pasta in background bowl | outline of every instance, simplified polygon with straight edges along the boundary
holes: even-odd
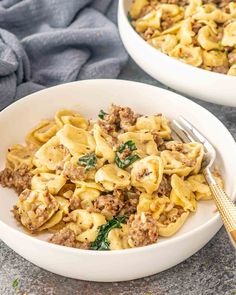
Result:
[[[217,149],[218,155],[217,164],[224,180],[226,190],[229,195],[234,196],[235,143],[225,127],[208,111],[178,95],[155,87],[139,83],[115,80],[91,80],[62,85],[35,93],[15,103],[0,113],[1,135],[1,170],[3,170],[6,156],[8,170],[18,172],[11,180],[20,197],[12,190],[1,188],[0,225],[0,237],[15,251],[32,262],[48,270],[69,277],[88,280],[105,281],[127,280],[149,275],[168,268],[187,258],[203,246],[217,231],[221,225],[219,214],[214,211],[215,206],[199,169],[202,161],[202,146],[196,143],[182,145],[171,141],[170,125],[166,119],[177,118],[180,113],[187,118],[208,137]],[[106,114],[111,104],[119,106],[128,106],[133,109],[113,107],[110,114]],[[27,110],[29,115],[18,120],[20,114]],[[15,204],[14,214],[19,223],[15,221],[10,211]],[[29,127],[38,125],[29,133]],[[24,145],[24,139],[27,132],[26,141],[28,148]],[[99,121],[94,123],[100,110]],[[99,270],[98,265],[102,265],[103,271]],[[116,251],[95,251],[112,249]],[[140,235],[142,228],[146,234]],[[133,113],[146,115],[137,116]],[[120,117],[114,117],[118,112]],[[15,128],[17,121],[17,133]]]
[[[179,91],[194,97],[220,104],[227,105],[236,106],[234,94],[236,89],[235,76],[236,43],[235,34],[235,5],[235,1],[224,2],[219,0],[220,5],[215,4],[210,1],[192,0],[183,1],[153,0],[119,0],[118,22],[120,34],[123,42],[128,52],[138,65],[149,74],[161,82]]]

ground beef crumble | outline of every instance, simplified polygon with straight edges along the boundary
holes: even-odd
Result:
[[[181,6],[184,6],[189,4],[189,0],[160,0],[160,3],[167,4],[173,4]]]
[[[99,124],[102,129],[107,133],[111,133],[117,131],[122,130],[126,131],[129,127],[134,125],[136,122],[138,115],[134,114],[134,112],[128,107],[122,107],[114,105],[112,105],[109,112],[110,113],[105,115],[103,120],[99,120]]]
[[[155,243],[157,241],[158,235],[158,228],[155,221],[151,215],[152,214],[146,213],[143,213],[139,214],[131,215],[129,219],[127,224],[128,226],[128,238],[129,244],[133,247],[139,247],[144,246]]]
[[[160,222],[163,224],[168,226],[171,223],[177,222],[176,221],[184,212],[183,208],[180,206],[176,206],[174,207],[168,212],[164,215],[164,214],[161,215],[159,221]]]
[[[165,143],[163,139],[161,137],[157,132],[154,131],[152,132],[153,138],[157,146],[158,150],[162,151],[165,150],[166,146],[165,148]]]
[[[164,195],[168,197],[169,197],[172,189],[170,181],[170,177],[168,177],[165,175],[163,175],[161,182],[157,191],[158,194],[162,196]]]
[[[228,58],[230,65],[232,65],[236,63],[236,50],[232,51],[232,52],[228,54]]]
[[[90,245],[91,244],[86,242],[84,243],[79,242],[76,240],[76,236],[74,232],[70,229],[66,227],[64,227],[64,228],[54,234],[49,240],[50,243],[53,243],[59,245],[75,248],[86,249],[88,249]]]
[[[129,217],[131,215],[136,213],[137,211],[137,207],[139,200],[140,193],[134,190],[132,192],[132,190],[124,193],[124,207],[122,209],[121,214]]]
[[[9,169],[11,168],[6,168],[0,172],[0,183],[3,187],[7,187],[12,188],[16,191],[18,195],[27,188],[30,188],[31,186],[32,173],[30,171],[29,167],[26,165],[22,165],[22,166],[15,170]]]
[[[63,175],[71,180],[84,180],[88,177],[87,176],[85,172],[85,168],[78,165],[77,164],[69,163],[65,168],[63,172]]]
[[[120,212],[124,205],[123,196],[123,192],[120,190],[114,190],[113,194],[109,194],[101,195],[95,200],[94,205],[95,211],[96,209],[99,213],[100,212],[109,218],[111,218],[114,216],[118,215],[119,211]]]

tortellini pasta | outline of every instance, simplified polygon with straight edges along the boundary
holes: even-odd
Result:
[[[58,175],[51,173],[40,173],[35,175],[34,175],[31,182],[31,186],[33,190],[47,190],[52,194],[57,194],[60,190],[65,184],[66,182],[66,178],[62,175]]]
[[[128,132],[119,135],[118,138],[122,143],[129,141],[127,140],[132,140],[135,144],[137,149],[137,153],[142,156],[149,155],[157,155],[158,153],[158,151],[157,146],[151,133],[149,132]]]
[[[158,49],[161,49],[162,52],[167,54],[177,45],[178,41],[177,37],[173,35],[169,34],[167,34],[165,35],[156,37],[149,40],[148,41],[149,44]]]
[[[134,163],[133,167],[131,171],[131,184],[135,187],[142,189],[148,193],[151,194],[158,189],[159,185],[160,185],[163,173],[163,164],[161,158],[157,156],[148,156]]]
[[[95,176],[95,180],[96,182],[101,184],[106,190],[111,191],[115,189],[116,188],[124,188],[130,185],[130,174],[124,170],[119,168],[114,164],[108,164],[106,165],[105,165],[96,172]]]
[[[161,115],[153,116],[155,115],[152,115],[148,116],[142,116],[138,118],[135,126],[137,130],[143,130],[154,131],[158,133],[162,138],[166,139],[170,139],[171,134],[171,130],[169,126],[168,121],[165,117],[166,116]]]
[[[72,155],[77,155],[86,154],[95,150],[95,141],[92,135],[87,131],[81,128],[77,128],[69,124],[66,124],[57,134],[61,144],[62,144],[69,150]]]
[[[187,4],[185,1],[176,1],[175,4],[166,4],[158,0],[154,1],[148,0],[146,1],[136,1],[131,5],[130,12],[130,16],[132,20],[132,24],[135,29],[149,44],[162,52],[187,64],[207,70],[229,75],[236,76],[235,63],[230,59],[230,55],[236,47],[236,5],[234,1],[222,2],[208,2],[201,0],[189,0]]]
[[[88,120],[87,120],[79,114],[74,112],[74,111],[63,109],[65,110],[62,110],[58,111],[55,117],[55,121],[59,128],[61,128],[66,124],[68,124],[78,128],[87,129],[89,122],[88,124]]]
[[[224,29],[224,35],[222,41],[222,45],[225,46],[236,46],[236,21],[233,22],[228,24]]]
[[[75,220],[75,222],[70,223],[69,222],[68,227],[76,231],[76,239],[80,242],[92,242],[95,240],[98,233],[98,228],[102,225],[106,223],[106,219],[105,218],[102,214],[98,213],[89,213],[88,211],[81,209],[71,211],[70,216],[72,220]]]
[[[102,129],[100,128],[98,124],[95,124],[93,128],[94,140],[95,138],[96,145],[96,149],[95,151],[96,155],[103,157],[104,159],[109,161],[110,163],[114,161],[115,156],[115,152],[113,150],[112,146],[107,142],[102,133]]]
[[[14,170],[22,166],[23,165],[25,165],[31,168],[33,165],[32,160],[33,162],[33,151],[28,147],[30,146],[25,146],[18,144],[17,144],[8,149],[8,150],[6,158],[7,158],[6,165]]]
[[[58,128],[55,122],[53,121],[45,120],[43,121],[27,135],[26,139],[26,143],[35,147],[35,148],[39,148],[41,145],[45,143],[51,138],[55,135],[58,130]]]
[[[194,193],[190,190],[189,186],[185,183],[185,181],[175,174],[173,176],[172,174],[171,181],[172,190],[171,192],[170,199],[173,203],[182,207],[185,211],[189,210],[191,211],[195,211],[196,209],[197,204],[196,202]]]
[[[166,207],[170,202],[170,199],[167,197],[159,197],[154,194],[152,195],[146,193],[142,193],[139,198],[139,202],[137,208],[137,212],[139,213],[143,212],[147,212],[151,213],[154,219],[157,220],[161,217],[160,216],[164,211]]]
[[[176,221],[172,222],[168,223],[170,224],[165,225],[161,223],[159,223],[159,235],[163,237],[169,237],[176,233],[183,225],[187,219],[189,215],[189,211],[185,211],[178,217]]]
[[[94,183],[87,183],[85,182],[80,184],[82,185],[78,187],[75,190],[73,195],[71,199],[72,203],[77,202],[82,209],[93,208],[93,201],[95,201],[101,193],[102,190],[103,192],[103,187],[98,184]]]
[[[172,57],[178,58],[179,59],[185,63],[195,66],[199,67],[202,63],[202,51],[200,47],[191,47],[184,45],[179,44],[168,54]]]
[[[76,112],[64,109],[57,112],[53,120],[44,121],[27,136],[25,145],[15,145],[7,151],[6,171],[0,172],[0,183],[4,186],[13,187],[19,194],[19,198],[12,211],[17,221],[33,234],[48,233],[54,234],[49,241],[60,245],[83,249],[100,250],[117,250],[143,246],[157,242],[158,236],[169,237],[173,235],[183,226],[189,215],[197,211],[197,201],[211,199],[212,195],[201,170],[204,153],[203,145],[197,142],[181,143],[173,140],[170,122],[163,114],[149,115],[145,116],[136,114],[129,108],[112,105],[109,114],[101,109],[98,121],[88,120]],[[182,46],[189,48],[190,39],[195,37],[192,33],[192,19],[187,19],[171,38],[171,34],[157,36],[155,40],[172,40],[173,44],[181,38]],[[209,66],[218,66],[217,57],[225,53],[206,49],[201,55],[205,64]],[[170,14],[171,18],[179,17],[184,12],[175,5],[162,4],[159,10],[162,14]],[[134,16],[147,7],[148,0],[138,5],[132,12]],[[192,14],[199,10],[200,0],[194,0]],[[223,186],[222,178],[216,169],[214,175],[219,184]]]
[[[56,170],[62,166],[64,162],[70,159],[70,155],[68,150],[61,144],[59,139],[56,135],[47,142],[42,146],[40,148],[35,154],[34,162],[37,167],[44,167],[49,170],[55,171]]]
[[[117,250],[130,248],[129,244],[128,243],[128,229],[126,224],[123,224],[121,228],[112,229],[109,233],[108,235],[108,239],[110,243],[110,249],[113,250]]]
[[[33,232],[41,227],[45,223],[49,220],[58,209],[59,205],[57,201],[48,191],[38,190],[24,190],[19,197],[17,204],[14,208],[14,214],[19,217],[22,224],[29,230]]]
[[[197,143],[187,143],[189,144],[184,144],[182,145],[182,149],[179,150],[181,151],[173,150],[166,150],[161,152],[161,157],[164,167],[164,173],[168,174],[169,175],[173,174],[177,174],[180,176],[186,176],[190,174],[191,173],[197,174],[200,170],[203,157],[204,153],[202,145]]]

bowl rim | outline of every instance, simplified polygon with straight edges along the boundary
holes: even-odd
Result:
[[[50,249],[61,250],[65,253],[79,253],[90,256],[91,255],[107,256],[112,255],[119,255],[145,252],[149,250],[151,251],[160,248],[174,244],[174,243],[184,239],[189,238],[204,229],[210,228],[213,224],[220,223],[222,224],[219,212],[216,212],[208,221],[201,225],[188,232],[184,233],[179,236],[174,236],[166,240],[159,244],[158,242],[147,246],[134,248],[109,251],[83,250],[85,249],[72,248],[54,244],[48,242],[29,235],[26,233],[16,229],[12,227],[0,219],[0,228],[2,227],[6,228],[7,231],[29,241],[30,242],[35,243],[41,246],[49,247]],[[214,120],[219,124],[224,131],[232,148],[236,148],[236,143],[233,137],[229,131],[221,121],[209,111],[200,105],[189,99],[188,99],[182,95],[176,93],[159,87],[141,82],[137,82],[133,81],[118,79],[92,79],[90,80],[84,80],[66,83],[47,88],[33,93],[24,97],[21,99],[16,101],[1,111],[0,114],[4,113],[16,108],[20,104],[24,104],[24,102],[30,100],[39,99],[41,98],[37,98],[38,93],[42,94],[53,91],[54,88],[62,88],[66,87],[70,88],[70,86],[76,84],[80,85],[83,84],[104,83],[104,85],[112,81],[112,83],[123,84],[123,83],[135,85],[141,87],[154,88],[158,88],[158,91],[170,94],[176,96],[176,99],[193,106],[198,107],[201,111]],[[0,234],[0,238],[4,241],[4,236]],[[235,193],[234,200],[236,197]]]
[[[118,25],[120,28],[119,22],[124,21],[119,18],[121,14],[123,18],[125,22],[125,25],[129,28],[130,32],[136,40],[141,41],[142,41],[143,46],[150,49],[148,50],[152,51],[152,53],[157,55],[158,57],[167,59],[174,64],[180,67],[182,67],[181,66],[187,70],[191,70],[197,74],[208,75],[209,75],[211,79],[218,78],[224,79],[231,82],[235,82],[236,81],[236,77],[232,75],[229,75],[215,72],[204,69],[185,63],[160,51],[149,44],[137,33],[133,27],[128,19],[128,16],[125,7],[125,2],[128,0],[119,0],[118,13]]]

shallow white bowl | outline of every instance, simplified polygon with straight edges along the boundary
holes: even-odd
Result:
[[[154,78],[174,89],[190,96],[211,102],[224,105],[236,106],[236,77],[212,72],[191,66],[170,57],[154,48],[139,36],[132,27],[127,17],[132,0],[119,0],[118,19],[118,24],[121,38],[127,51],[137,64],[145,71]]]
[[[0,151],[0,168],[3,168],[7,148],[13,144],[23,142],[26,133],[42,119],[51,118],[59,108],[76,109],[89,118],[96,118],[100,109],[106,110],[111,103],[130,106],[137,112],[145,114],[153,114],[163,112],[168,118],[176,118],[180,115],[184,116],[205,134],[214,145],[219,153],[218,161],[225,180],[226,190],[229,195],[235,196],[236,154],[234,141],[230,134],[220,121],[205,109],[181,96],[171,92],[152,86],[135,82],[116,80],[91,80],[71,83],[54,87],[32,94],[18,101],[0,113],[0,136],[1,140]],[[221,221],[218,213],[214,212],[215,207],[213,201],[200,202],[196,213],[192,214],[181,230],[174,236],[168,239],[160,239],[157,244],[141,248],[102,252],[67,248],[45,242],[46,236],[32,237],[28,235],[17,225],[10,212],[17,199],[16,195],[12,190],[0,188],[0,238],[12,249],[31,262],[43,268],[55,273],[73,278],[97,281],[117,281],[134,279],[146,276],[162,271],[179,263],[193,254],[206,244],[221,227]]]

